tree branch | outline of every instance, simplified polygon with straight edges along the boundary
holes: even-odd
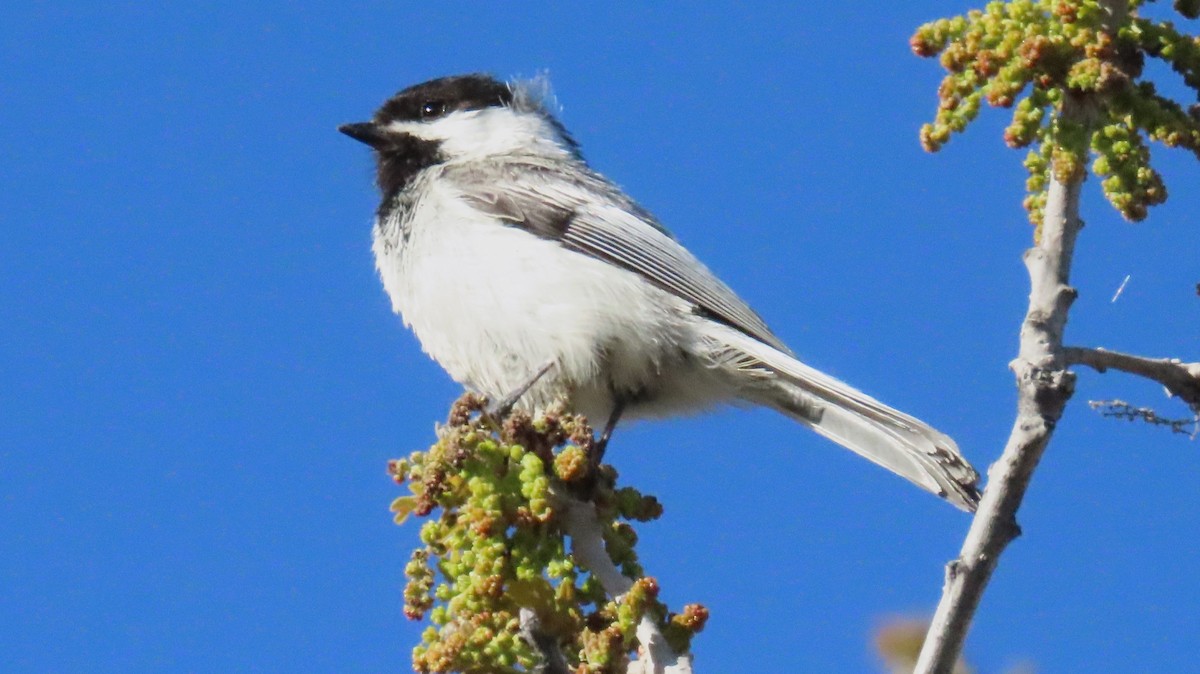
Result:
[[[519,614],[521,636],[530,645],[538,650],[542,656],[542,663],[532,669],[532,674],[570,674],[570,669],[556,640],[542,631],[536,612],[528,608],[521,608]]]
[[[1017,378],[1018,406],[1016,421],[1001,457],[988,471],[989,481],[958,558],[947,564],[943,593],[916,665],[915,674],[950,674],[958,658],[977,607],[1004,548],[1021,533],[1015,516],[1037,465],[1074,388],[1074,375],[1067,371],[1061,343],[1069,309],[1077,293],[1068,284],[1076,237],[1082,226],[1078,213],[1082,173],[1063,183],[1053,176],[1052,170],[1040,239],[1024,256],[1031,286],[1028,310],[1021,328],[1019,354],[1010,366]],[[1069,99],[1063,107],[1062,117],[1081,119],[1084,113]]]
[[[1132,421],[1139,420],[1151,425],[1163,426],[1169,429],[1174,433],[1185,435],[1194,440],[1200,432],[1200,413],[1193,414],[1192,418],[1171,418],[1160,416],[1153,408],[1141,407],[1136,407],[1122,400],[1088,401],[1091,408],[1100,412],[1101,416],[1128,420]]]
[[[571,550],[578,563],[595,577],[608,595],[617,598],[629,591],[633,585],[632,581],[621,573],[607,552],[600,523],[593,504],[562,494],[557,494],[561,510],[561,522],[564,530],[571,539]],[[679,655],[674,652],[650,615],[643,615],[635,632],[641,647],[641,657],[630,664],[628,674],[692,674],[692,660],[689,654]]]
[[[1155,381],[1163,385],[1171,395],[1181,399],[1195,411],[1200,412],[1200,363],[1184,363],[1177,359],[1154,359],[1097,348],[1067,347],[1063,349],[1063,357],[1068,365],[1085,365],[1101,373],[1111,369],[1121,371]]]

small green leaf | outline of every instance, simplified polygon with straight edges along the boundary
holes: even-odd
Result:
[[[394,519],[395,523],[399,525],[404,523],[416,506],[418,499],[414,496],[402,496],[394,499],[389,508],[391,512],[395,513]]]

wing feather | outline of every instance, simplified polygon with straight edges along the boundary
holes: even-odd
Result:
[[[662,289],[693,304],[700,314],[725,324],[787,354],[791,351],[772,333],[760,316],[688,251],[648,213],[601,176],[580,165],[566,167],[548,160],[531,159],[445,167],[445,177],[476,207],[511,225],[556,242],[573,251],[606,261],[633,272]]]

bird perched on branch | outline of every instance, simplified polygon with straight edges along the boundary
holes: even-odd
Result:
[[[432,80],[403,90],[383,104],[370,121],[340,126],[341,132],[374,148],[381,199],[372,233],[376,265],[393,306],[430,354],[455,380],[505,405],[541,409],[562,398],[590,419],[606,422],[600,443],[602,448],[620,419],[685,413],[729,401],[769,406],[965,510],[975,509],[977,472],[964,460],[953,440],[924,423],[800,362],[752,309],[692,255],[654,217],[584,161],[579,146],[549,109],[543,81],[503,83],[485,75],[472,74]]]

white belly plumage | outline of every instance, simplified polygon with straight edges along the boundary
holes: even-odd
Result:
[[[404,238],[398,221],[376,226],[373,246],[377,266],[394,308],[418,337],[424,350],[458,382],[495,400],[510,393],[551,360],[555,366],[519,403],[527,408],[542,408],[560,398],[567,397],[572,407],[600,425],[612,410],[614,394],[631,398],[628,416],[654,416],[702,409],[730,395],[729,381],[704,354],[706,349],[689,304],[656,288],[637,275],[583,254],[563,255],[559,244],[503,223],[464,204],[452,190],[432,188],[426,192],[412,218],[426,229],[414,229]],[[671,403],[663,407],[660,396]]]

